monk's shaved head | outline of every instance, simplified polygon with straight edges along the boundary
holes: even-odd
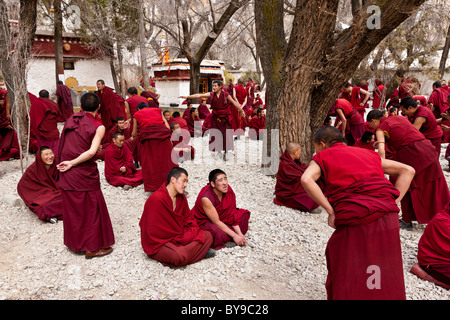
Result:
[[[286,150],[289,154],[293,154],[295,152],[301,147],[299,143],[295,142],[291,142],[287,144]]]
[[[326,126],[319,129],[314,136],[313,141],[314,144],[320,144],[320,141],[321,142],[325,143],[328,147],[332,146],[334,143],[343,142],[345,141],[341,133],[336,127],[332,126]]]

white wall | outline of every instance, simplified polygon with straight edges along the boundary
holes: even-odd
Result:
[[[80,60],[75,63],[75,70],[64,70],[66,78],[73,77],[77,79],[79,86],[96,86],[96,81],[99,79],[103,79],[106,85],[112,88],[114,88],[109,62],[108,60]],[[37,95],[40,90],[45,89],[49,91],[52,95],[56,90],[55,67],[55,63],[54,59],[46,58],[35,58],[29,60],[28,68],[27,83],[28,91],[36,95]]]
[[[180,104],[185,100],[177,98],[180,96],[185,96],[189,95],[189,89],[190,83],[188,80],[170,81],[166,81],[158,79],[155,83],[156,89],[155,87],[157,93],[161,95],[159,101],[161,105],[170,105],[170,103]]]

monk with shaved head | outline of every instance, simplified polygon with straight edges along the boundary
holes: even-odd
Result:
[[[326,284],[328,299],[337,300],[370,300],[374,299],[385,300],[391,299],[400,300],[406,299],[400,239],[399,235],[398,204],[406,193],[414,176],[414,169],[401,163],[382,158],[373,151],[345,145],[343,136],[337,128],[330,126],[322,127],[315,135],[313,142],[316,152],[301,179],[306,192],[328,213],[328,225],[335,229],[328,242],[326,250],[326,258],[328,273]],[[384,175],[397,175],[395,187]],[[317,181],[322,180],[325,186],[323,192]]]
[[[285,151],[280,158],[280,162],[277,174],[274,203],[294,209],[306,212],[320,212],[320,210],[315,210],[319,206],[305,191],[301,183],[301,177],[308,166],[300,161],[301,149],[300,144],[296,142],[289,142]]]

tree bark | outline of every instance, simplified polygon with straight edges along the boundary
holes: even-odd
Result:
[[[56,84],[60,79],[60,75],[64,76],[63,48],[62,29],[63,31],[61,0],[54,0],[53,4],[54,6],[54,34],[55,56],[55,68]]]
[[[146,41],[145,38],[144,19],[144,15],[143,11],[144,9],[143,0],[139,0],[139,41],[140,57],[141,71],[143,79],[144,85],[144,90],[150,88],[149,74],[147,62],[147,54],[145,45]]]
[[[359,11],[354,17],[352,26],[336,36],[333,35],[335,26],[339,0],[322,0],[312,1],[300,0],[297,1],[294,21],[283,67],[283,81],[276,109],[279,114],[278,128],[275,121],[270,118],[267,122],[269,129],[280,129],[280,143],[279,148],[282,153],[287,143],[293,141],[301,142],[302,150],[302,162],[309,162],[314,153],[312,142],[313,135],[321,126],[326,115],[344,84],[350,79],[361,61],[394,29],[417,9],[425,0],[387,0],[380,4],[381,13],[379,29],[366,27],[369,16],[364,9]],[[255,15],[257,20],[274,13],[270,12],[262,12],[262,16]],[[366,5],[377,4],[377,0],[367,1]],[[266,77],[270,77],[267,71],[263,68]],[[258,40],[267,41],[265,37]],[[256,3],[260,2],[264,0],[256,0]]]
[[[450,46],[450,26],[449,26],[442,54],[439,67],[439,78],[441,79],[443,78],[445,73],[446,63],[448,58]]]

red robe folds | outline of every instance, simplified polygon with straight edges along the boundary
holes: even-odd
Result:
[[[379,109],[381,102],[382,99],[385,94],[384,89],[384,85],[380,84],[379,84],[373,93],[373,101],[372,108],[375,109]],[[384,103],[383,107],[387,106],[386,105],[386,103]]]
[[[178,166],[176,155],[172,160],[172,152],[173,146],[171,140],[172,131],[166,127],[162,118],[161,110],[158,108],[145,108],[135,113],[134,116],[138,123],[139,133],[139,140],[142,145],[141,154],[140,153],[144,185],[145,192],[157,190],[166,179],[169,172],[172,168]]]
[[[132,118],[137,111],[137,107],[139,103],[143,102],[147,104],[148,104],[148,101],[145,97],[134,94],[126,100],[129,106],[131,116]]]
[[[200,119],[203,120],[211,113],[207,106],[205,105],[200,104],[198,108],[199,116]]]
[[[176,207],[173,208],[172,200],[168,192],[165,184],[164,184],[148,198],[145,204],[143,213],[139,224],[141,232],[141,244],[144,251],[149,257],[161,262],[167,266],[177,267],[194,263],[202,259],[211,245],[212,239],[211,235],[199,228],[189,207],[188,202],[184,194],[178,194],[176,197]]]
[[[236,135],[243,135],[245,131],[246,122],[245,120],[236,108],[230,103],[229,102],[229,106],[232,116],[232,127],[235,132]],[[236,95],[237,102],[242,106],[247,96],[247,92],[243,86],[241,85],[235,85],[234,88]],[[247,104],[243,106],[244,108]],[[237,130],[240,129],[242,130]]]
[[[116,186],[120,186],[129,185],[135,187],[143,183],[142,170],[136,170],[134,165],[133,158],[131,151],[124,144],[122,148],[118,148],[114,143],[111,143],[105,151],[105,177],[109,184]],[[126,168],[126,172],[124,173],[120,171],[121,166]]]
[[[234,192],[230,186],[228,186],[228,191],[223,196],[222,201],[221,202],[209,184],[203,187],[198,196],[193,209],[192,210],[197,222],[201,229],[208,231],[213,235],[214,241],[212,245],[212,249],[220,249],[225,247],[225,243],[228,242],[233,241],[231,237],[221,230],[210,221],[203,209],[202,198],[205,197],[211,201],[219,216],[220,221],[227,225],[232,230],[232,226],[239,226],[243,235],[248,231],[248,223],[250,216],[250,211],[243,209],[236,208],[236,197]]]
[[[157,96],[154,92],[150,91],[143,91],[142,93],[141,91],[141,96],[147,99],[147,102],[150,108],[159,108],[159,102]]]
[[[63,84],[59,84],[61,85],[57,85],[56,93],[55,93],[58,98],[58,104],[60,112],[60,116],[58,118],[59,121],[62,122],[66,121],[73,113],[73,102],[71,92],[69,88],[65,85]]]
[[[57,155],[60,135],[58,127],[57,119],[60,115],[60,110],[58,104],[47,98],[38,98],[30,93],[29,94],[31,103],[30,112],[30,127],[37,141],[37,145],[38,149],[43,146],[51,147],[56,157]]]
[[[447,289],[450,289],[450,213],[448,205],[447,207],[435,216],[426,227],[424,232],[419,241],[418,248],[418,253],[417,257],[419,266],[428,274],[438,281],[442,282]]]
[[[265,122],[266,118],[264,114],[260,119],[256,114],[255,116],[253,116],[249,122],[249,138],[253,140],[262,140],[262,136],[264,132],[265,128]]]
[[[20,155],[19,145],[17,135],[14,129],[6,127],[11,125],[11,121],[6,119],[6,98],[7,91],[3,89],[0,89],[0,99],[5,101],[4,105],[0,105],[0,161],[4,161],[13,158],[19,159]]]
[[[49,221],[50,218],[55,217],[58,219],[62,219],[63,212],[61,192],[56,182],[57,172],[55,161],[48,170],[39,153],[37,153],[35,162],[29,166],[21,178],[17,186],[17,192],[29,209],[37,215],[40,220],[45,221]]]
[[[92,252],[112,246],[115,242],[113,230],[106,203],[101,190],[99,172],[95,160],[90,159],[64,172],[59,172],[58,183],[62,190],[64,225],[64,244],[70,249],[77,252],[86,251]],[[71,116],[66,122],[61,136],[59,150],[59,159],[57,163],[74,159],[90,148],[97,129],[102,124],[90,114],[82,111]]]
[[[293,160],[286,150],[281,157],[277,174],[275,189],[275,196],[274,203],[302,211],[308,212],[318,207],[319,206],[305,191],[301,182],[301,178],[307,166],[298,160]]]
[[[105,126],[107,133],[115,124],[115,122],[118,117],[124,117],[124,111],[121,106],[117,97],[116,93],[110,88],[105,86],[103,92],[97,91],[96,92],[100,99],[100,107],[99,112],[101,119],[102,124]]]
[[[354,108],[350,102],[345,99],[337,99],[336,101],[335,110],[341,109],[344,115],[347,120],[346,137],[348,141],[349,145],[353,145],[356,140],[361,137],[365,130],[365,127],[363,117],[358,113],[357,109]],[[335,119],[338,120],[338,117]]]
[[[395,202],[400,193],[385,177],[381,165],[381,159],[378,154],[368,150],[346,146],[341,143],[336,143],[331,147],[320,152],[313,157],[322,170],[322,178],[325,185],[325,193],[334,209],[336,229],[328,241],[326,252],[328,274],[326,285],[328,300],[402,300],[406,299],[399,229],[398,215],[399,209]]]
[[[344,92],[342,92],[342,97],[348,101],[352,104],[353,108],[355,108],[361,116],[363,120],[364,119],[365,109],[366,106],[362,106],[360,105],[363,100],[363,99],[360,94],[361,87],[352,87],[352,92],[351,94]]]
[[[384,132],[386,139],[386,143],[393,155],[392,159],[399,162],[412,166],[415,170],[415,176],[411,183],[409,190],[401,201],[402,215],[403,221],[408,222],[416,220],[419,224],[423,224],[427,223],[450,202],[450,193],[438,159],[436,156],[436,150],[429,140],[412,125],[405,117],[399,116],[382,118],[379,127],[376,129]]]
[[[212,114],[211,122],[209,134],[210,134],[209,143],[209,150],[214,152],[217,151],[223,151],[234,150],[233,137],[232,122],[232,118],[230,109],[227,102],[228,93],[224,91],[221,91],[219,97],[213,92],[210,93],[211,104]]]

